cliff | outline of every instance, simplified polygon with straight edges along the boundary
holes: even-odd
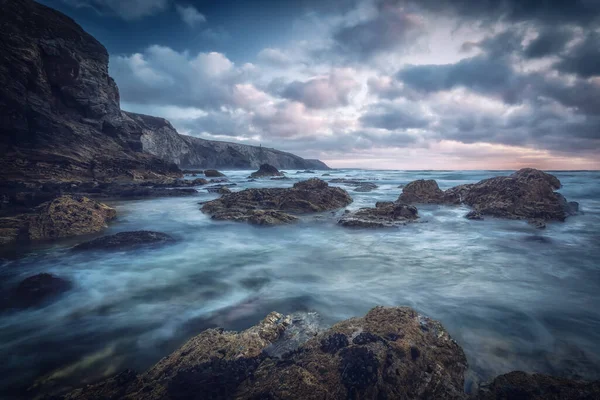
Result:
[[[264,160],[283,168],[316,168],[313,164],[293,155],[272,150],[262,150],[240,145],[211,142],[180,136],[166,120],[121,112],[118,87],[108,73],[109,56],[105,47],[71,19],[59,12],[30,0],[0,0],[0,127],[0,181],[25,181],[32,182],[68,180],[128,181],[180,176],[178,165],[196,165],[206,167],[226,167],[247,168],[254,167]]]
[[[144,151],[157,156],[166,161],[173,162],[181,167],[188,168],[214,168],[255,169],[265,163],[272,165],[279,169],[330,169],[327,165],[318,160],[307,160],[293,154],[269,148],[233,143],[207,140],[179,134],[167,120],[139,114],[123,112],[143,128],[141,140]]]

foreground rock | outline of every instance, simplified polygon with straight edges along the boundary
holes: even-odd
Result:
[[[354,189],[355,192],[369,192],[378,188],[379,187],[375,184],[368,182],[361,184]]]
[[[116,211],[111,207],[82,196],[62,196],[42,204],[34,209],[32,213],[19,215],[0,219],[0,243],[7,244],[20,240],[24,241],[62,238],[99,232],[106,228],[108,222],[116,217]]]
[[[146,245],[157,245],[175,242],[174,238],[167,234],[159,232],[147,231],[132,231],[130,232],[122,232],[112,235],[102,237],[76,245],[73,250],[77,251],[90,250],[117,250],[124,249]]]
[[[219,177],[223,177],[226,176],[222,173],[216,170],[205,170],[203,174],[207,177],[215,178]]]
[[[539,400],[564,400],[587,399],[591,400],[600,398],[600,381],[588,382],[560,378],[539,374],[528,374],[524,372],[517,371],[496,377],[491,384],[485,386],[480,392],[477,398],[483,400],[509,400],[516,399]]]
[[[248,189],[225,195],[219,199],[205,203],[201,208],[202,212],[211,215],[213,219],[253,223],[263,225],[269,225],[295,222],[297,218],[287,213],[298,214],[312,213],[342,208],[351,203],[352,199],[346,191],[340,188],[331,187],[325,182],[315,177],[306,181],[298,182],[291,188]]]
[[[284,175],[283,173],[279,172],[280,171],[276,168],[268,164],[262,164],[256,172],[253,173],[248,177],[251,178],[276,177],[283,177]]]
[[[289,318],[277,313],[272,313],[258,325],[240,333],[210,329],[193,338],[172,354],[141,375],[127,371],[101,383],[77,390],[67,395],[66,399],[120,398],[125,399],[330,399],[434,399],[463,399],[464,372],[467,366],[465,355],[440,324],[405,307],[383,308],[373,308],[364,318],[355,318],[341,322],[306,342],[295,351],[288,353],[281,359],[269,357],[264,350],[281,339],[292,322]]]
[[[27,278],[20,282],[17,287],[12,290],[0,305],[0,309],[8,309],[13,308],[20,309],[34,307],[44,304],[56,297],[72,288],[72,284],[68,281],[51,274],[46,273],[42,273]]]
[[[540,225],[545,221],[564,221],[567,217],[576,213],[578,208],[578,203],[570,203],[560,194],[553,191],[561,186],[560,182],[556,177],[538,170],[527,168],[518,171],[507,177],[497,177],[486,179],[474,184],[461,185],[444,191],[440,190],[436,182],[432,180],[427,181],[421,180],[412,182],[406,185],[397,201],[416,204],[421,203],[446,204],[465,204],[473,208],[474,212],[481,216],[490,216],[511,219],[524,219]]]
[[[414,222],[419,218],[417,208],[413,206],[399,203],[389,202],[377,202],[375,208],[362,208],[355,212],[344,215],[338,222],[341,225],[346,227],[369,228],[378,228],[400,226],[405,225],[408,223]]]

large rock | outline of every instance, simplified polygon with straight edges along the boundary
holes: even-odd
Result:
[[[249,189],[225,195],[219,199],[207,202],[202,207],[202,212],[211,215],[214,219],[250,222],[261,221],[261,226],[273,222],[277,224],[293,222],[298,219],[286,213],[300,214],[339,209],[351,203],[352,199],[346,191],[340,188],[331,187],[325,182],[315,177],[306,181],[296,183],[292,188]]]
[[[61,196],[51,201],[44,203],[33,209],[32,213],[17,215],[12,217],[0,218],[0,244],[9,244],[19,240],[24,241],[32,240],[53,239],[87,234],[99,232],[105,228],[108,222],[116,217],[116,210],[106,205],[82,196]]]
[[[522,169],[509,176],[489,178],[474,184],[460,185],[442,192],[435,181],[415,181],[407,184],[397,201],[412,203],[465,204],[473,208],[475,212],[482,216],[486,215],[503,218],[514,219],[524,219],[530,221],[564,221],[566,217],[577,212],[578,205],[569,203],[562,195],[553,191],[561,186],[560,181],[552,175],[533,169]]]
[[[369,228],[391,227],[405,225],[408,223],[414,222],[419,218],[417,209],[413,206],[399,203],[389,202],[378,202],[375,208],[362,208],[355,212],[344,215],[338,222],[341,225],[346,227]]]
[[[108,222],[116,217],[116,212],[113,208],[85,197],[75,196],[63,196],[41,205],[36,210],[36,214],[29,219],[29,224],[28,231],[30,240],[59,238],[94,233],[98,232],[106,228]]]
[[[38,306],[49,301],[72,288],[72,284],[68,281],[51,274],[46,273],[42,273],[27,278],[20,282],[13,290],[9,292],[7,298],[4,299],[4,304],[0,304],[1,308],[28,308]]]
[[[175,242],[174,238],[167,234],[159,232],[147,231],[132,231],[128,232],[120,232],[116,234],[102,237],[76,245],[73,250],[77,251],[88,250],[117,250],[124,249],[146,245],[154,245],[152,246]]]
[[[274,177],[279,177],[284,176],[278,169],[271,165],[267,164],[261,164],[259,169],[251,174],[248,178],[253,178]]]
[[[439,187],[435,180],[417,180],[407,184],[403,189],[402,193],[397,200],[400,202],[410,204],[414,203],[418,204],[420,203],[425,204],[429,203],[438,204],[443,202],[443,198],[444,192]]]
[[[532,400],[585,400],[600,399],[600,381],[589,382],[566,379],[539,374],[530,374],[518,371],[515,371],[510,373],[496,377],[491,384],[484,386],[476,398],[480,400],[511,400],[515,399]]]
[[[120,398],[125,399],[351,399],[463,399],[464,372],[467,366],[465,355],[440,324],[406,307],[378,307],[371,310],[365,317],[349,319],[314,337],[281,359],[269,356],[266,349],[284,338],[284,332],[290,327],[291,319],[273,312],[258,325],[240,333],[210,329],[193,338],[172,354],[139,376],[127,371],[101,383],[77,390],[67,395],[66,399]]]

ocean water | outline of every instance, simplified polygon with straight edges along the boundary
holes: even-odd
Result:
[[[546,230],[537,230],[522,222],[487,218],[484,222],[465,220],[468,207],[423,205],[418,207],[422,223],[386,230],[350,230],[336,225],[337,216],[330,213],[308,216],[296,225],[266,228],[213,220],[200,212],[198,203],[219,197],[201,188],[198,196],[109,203],[118,209],[118,219],[105,233],[144,229],[166,232],[178,239],[176,244],[156,249],[74,254],[68,249],[82,238],[54,242],[29,248],[25,256],[0,260],[0,283],[4,290],[25,277],[47,271],[73,281],[75,288],[46,307],[0,315],[0,393],[29,396],[17,390],[30,386],[47,391],[58,390],[87,383],[131,367],[141,372],[204,329],[219,326],[236,331],[254,325],[269,312],[318,312],[323,326],[354,316],[360,316],[376,305],[407,305],[441,322],[465,351],[470,365],[466,388],[499,374],[519,370],[593,379],[600,377],[600,172],[554,172],[563,184],[562,193],[571,201],[578,201],[583,213],[562,223],[549,223]],[[346,188],[355,200],[347,209],[374,206],[376,201],[395,200],[402,190],[397,187],[416,179],[436,179],[442,189],[511,172],[491,171],[385,171],[335,170],[322,179],[363,178],[380,186],[370,193],[354,192],[352,187],[334,184]],[[286,171],[291,180],[246,182],[250,171],[224,171],[238,190],[250,187],[286,187],[315,175]]]

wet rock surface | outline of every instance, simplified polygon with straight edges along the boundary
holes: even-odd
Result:
[[[215,219],[248,222],[261,225],[277,224],[295,222],[297,218],[287,213],[298,214],[312,213],[342,208],[351,203],[352,199],[347,192],[340,188],[331,187],[325,182],[315,177],[306,181],[298,182],[291,188],[248,189],[225,195],[219,199],[205,203],[200,210]]]
[[[574,380],[555,377],[539,374],[529,374],[524,372],[517,371],[496,377],[489,385],[484,386],[475,398],[481,400],[510,400],[515,399],[538,400],[590,400],[600,398],[600,381],[595,381],[591,382]]]
[[[343,226],[347,227],[362,228],[380,228],[406,225],[408,223],[415,222],[419,218],[417,208],[411,205],[391,202],[378,202],[375,208],[362,208],[357,211],[346,214],[342,216],[338,223]]]
[[[290,318],[273,312],[258,325],[240,333],[210,329],[193,338],[179,349],[146,372],[137,376],[128,371],[104,382],[71,392],[64,399],[120,398],[129,399],[181,399],[185,398],[244,399],[356,399],[361,398],[462,399],[466,360],[463,351],[450,337],[439,323],[417,314],[414,310],[404,307],[376,307],[363,318],[355,318],[338,323],[280,358],[271,357],[264,350],[281,338],[292,323]]]
[[[354,189],[355,192],[369,192],[378,188],[379,187],[375,184],[368,182],[361,184]]]
[[[39,306],[50,301],[56,297],[72,288],[71,282],[51,274],[46,273],[42,273],[27,278],[22,281],[12,290],[8,294],[0,303],[0,310],[5,310],[13,308],[20,309]]]
[[[568,203],[564,196],[553,191],[561,186],[560,181],[554,176],[535,169],[526,168],[518,171],[507,177],[496,177],[483,180],[477,183],[457,186],[444,191],[440,190],[436,182],[432,180],[427,181],[421,180],[412,182],[406,185],[398,200],[411,203],[452,204],[465,204],[471,207],[480,215],[511,219],[522,219],[530,221],[564,221],[567,217],[576,213],[579,205]]]
[[[116,212],[113,208],[83,196],[68,196],[59,197],[38,206],[29,213],[0,218],[0,244],[8,244],[20,241],[40,240],[62,238],[99,232],[106,228],[108,222],[116,218]]]
[[[149,231],[133,231],[129,232],[123,232],[98,238],[90,241],[79,244],[73,247],[73,251],[96,250],[118,250],[150,245],[155,246],[174,242],[176,240],[173,237],[165,233]]]
[[[252,173],[249,177],[250,178],[276,177],[283,177],[284,175],[283,173],[279,172],[279,170],[273,166],[268,164],[262,164],[257,171]]]
[[[225,177],[225,174],[222,173],[216,170],[206,170],[205,169],[204,174],[207,177],[216,178],[221,177]]]

